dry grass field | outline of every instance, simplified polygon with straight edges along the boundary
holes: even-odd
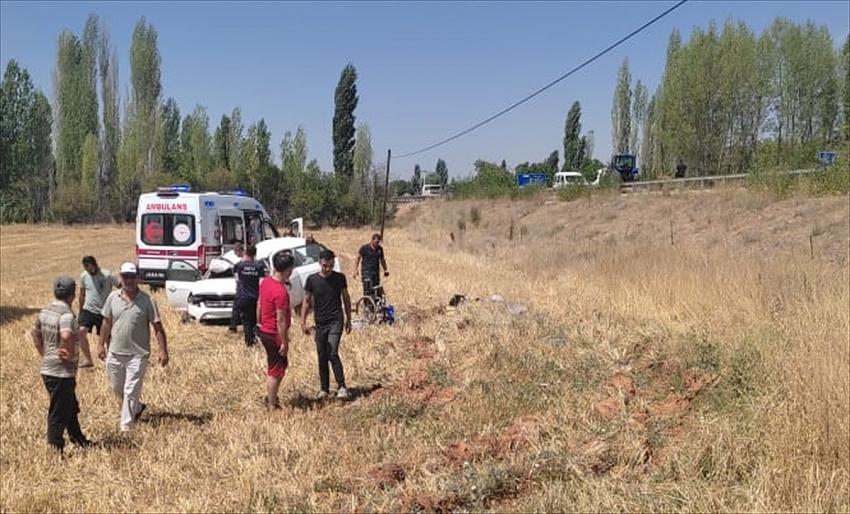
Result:
[[[77,377],[83,430],[100,445],[92,450],[69,449],[61,462],[45,448],[46,393],[38,375],[38,359],[27,333],[37,310],[50,300],[51,279],[61,271],[79,275],[81,255],[92,253],[109,269],[133,255],[132,227],[5,226],[0,234],[0,509],[4,512],[345,511],[759,511],[850,512],[850,206],[847,198],[793,198],[777,202],[752,193],[728,190],[675,195],[597,198],[566,203],[522,202],[440,202],[405,207],[387,233],[388,293],[401,318],[395,327],[368,327],[344,337],[341,351],[354,401],[314,402],[318,383],[313,341],[296,334],[282,391],[283,411],[269,415],[262,407],[264,354],[246,349],[225,327],[182,324],[157,293],[170,341],[172,363],[165,369],[152,366],[145,382],[146,412],[130,439],[118,436],[118,407],[107,386],[103,363]],[[342,255],[343,270],[350,274],[353,255],[369,230],[325,230],[316,237]],[[455,309],[446,304],[458,292],[471,300]],[[474,301],[498,293],[505,301]]]

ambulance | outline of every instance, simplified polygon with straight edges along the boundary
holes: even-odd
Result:
[[[176,267],[182,270],[191,267],[202,273],[207,270],[211,260],[223,255],[239,243],[246,245],[278,237],[278,232],[264,207],[256,200],[239,191],[217,192],[192,192],[189,185],[161,187],[155,192],[141,194],[138,201],[136,224],[136,257],[140,281],[154,288],[162,287],[168,278],[169,270]],[[300,217],[290,223],[286,233],[303,238],[303,221]]]

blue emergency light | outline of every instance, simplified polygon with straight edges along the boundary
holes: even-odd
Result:
[[[234,189],[236,190],[227,191],[225,194],[237,196],[246,196],[246,192],[240,189]]]
[[[185,185],[175,184],[168,186],[162,186],[157,188],[157,192],[169,192],[186,193],[191,192],[191,185]]]
[[[206,200],[204,203],[205,207],[209,208],[213,208],[215,204],[214,201],[210,200]]]

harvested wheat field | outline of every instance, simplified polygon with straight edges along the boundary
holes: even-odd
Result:
[[[53,276],[64,271],[79,277],[81,255],[92,253],[110,270],[133,255],[132,227],[5,226],[0,237],[2,293],[0,323],[0,510],[100,512],[371,511],[770,511],[829,512],[850,510],[850,210],[847,197],[772,199],[735,189],[669,196],[599,197],[571,202],[438,202],[403,208],[384,242],[392,275],[385,284],[401,320],[395,327],[368,327],[344,337],[341,352],[354,400],[314,402],[318,385],[313,342],[296,334],[282,391],[283,411],[271,414],[263,410],[264,353],[247,350],[225,327],[184,324],[157,293],[171,347],[171,365],[149,369],[143,396],[149,407],[131,438],[118,436],[118,405],[107,385],[102,362],[77,376],[83,429],[100,446],[85,451],[70,447],[63,462],[48,451],[45,438],[46,395],[28,332],[37,310],[49,301]],[[317,231],[317,238],[341,254],[343,271],[350,274],[356,248],[367,240],[369,229]],[[453,309],[447,303],[454,294],[465,294],[469,301]]]

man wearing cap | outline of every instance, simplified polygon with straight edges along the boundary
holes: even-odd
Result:
[[[130,431],[133,423],[139,418],[146,407],[140,400],[144,377],[150,353],[150,326],[153,326],[159,346],[158,360],[162,366],[166,366],[169,360],[166,335],[159,317],[157,307],[153,299],[138,288],[136,265],[128,262],[121,265],[120,272],[123,285],[122,289],[111,293],[105,302],[102,313],[103,319],[99,351],[99,357],[106,360],[107,375],[114,392],[122,401],[120,424],[121,431]]]
[[[89,333],[95,331],[99,336],[103,318],[101,314],[105,299],[112,290],[113,286],[120,287],[120,280],[108,270],[100,268],[94,256],[85,256],[82,260],[83,272],[80,278],[81,282],[79,296],[80,313],[78,321],[81,329]],[[87,342],[81,342],[81,349],[84,358],[80,360],[79,368],[92,367],[91,353]]]
[[[40,372],[50,398],[47,420],[47,441],[52,447],[61,452],[65,446],[64,432],[67,431],[71,442],[80,446],[90,446],[90,442],[82,433],[78,418],[80,410],[75,392],[80,338],[85,338],[85,332],[79,331],[71,306],[74,300],[76,286],[74,280],[67,276],[60,276],[54,282],[54,301],[41,310],[30,333],[36,348],[42,359]]]

